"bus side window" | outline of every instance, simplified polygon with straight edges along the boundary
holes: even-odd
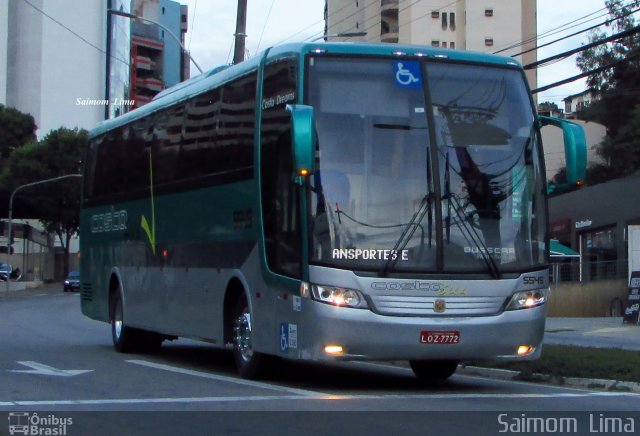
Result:
[[[290,115],[285,108],[287,103],[295,103],[297,86],[295,70],[296,60],[291,59],[268,65],[265,69],[265,75],[262,108],[261,147],[261,161],[262,199],[266,252],[268,265],[271,270],[288,276],[301,277],[301,261],[300,206],[296,186],[293,182],[293,161],[291,147]]]

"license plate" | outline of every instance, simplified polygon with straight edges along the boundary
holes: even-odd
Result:
[[[449,345],[458,344],[460,339],[460,331],[422,331],[420,335],[420,342],[424,344],[434,344]]]

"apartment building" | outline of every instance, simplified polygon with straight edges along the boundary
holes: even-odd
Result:
[[[113,14],[109,18],[108,24],[111,55],[107,60],[109,98],[110,105],[107,116],[111,118],[148,103],[159,92],[184,80],[189,77],[189,62],[180,44],[184,44],[184,39],[187,29],[187,7],[171,0],[112,0],[112,8],[143,18],[135,20]]]
[[[70,128],[79,127],[88,129],[104,118],[104,108],[99,106],[77,104],[85,99],[104,98],[105,68],[105,37],[106,0],[87,1],[81,0],[32,0],[28,2],[11,0],[0,0],[0,103],[32,115],[38,127],[38,136],[42,137],[51,130],[62,126]]]
[[[0,0],[0,104],[31,114],[36,121],[38,137],[43,137],[51,130],[61,127],[90,129],[105,118],[119,115],[149,100],[156,93],[183,80],[189,75],[188,62],[184,61],[181,47],[168,32],[183,38],[187,23],[187,8],[172,0],[31,0],[27,2],[19,0]],[[115,17],[107,12],[110,8],[147,17],[163,26],[152,23],[141,23],[125,17]]]
[[[512,56],[536,47],[537,19],[537,9],[536,2],[532,0],[491,0],[480,2],[476,0],[423,0],[419,1],[411,0],[327,0],[325,9],[326,33],[331,40],[338,40],[342,38],[330,36],[348,32],[367,32],[366,36],[347,39],[353,41],[417,44],[449,49],[468,50],[493,53],[505,49],[502,54]],[[537,59],[537,51],[533,51],[515,57],[525,64],[533,62]],[[535,70],[526,73],[532,89],[537,87],[537,79]]]

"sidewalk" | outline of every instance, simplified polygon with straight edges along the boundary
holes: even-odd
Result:
[[[623,324],[622,317],[582,318],[561,318],[549,317],[546,322],[544,344],[569,345],[585,347],[606,348],[640,351],[640,326],[633,324]]]
[[[6,282],[0,282],[0,301],[3,299],[20,297],[26,297],[36,295],[43,295],[48,294],[63,293],[63,283],[61,282],[46,283],[38,282],[24,282],[27,284],[26,289],[18,290],[11,290],[7,291],[6,286]]]

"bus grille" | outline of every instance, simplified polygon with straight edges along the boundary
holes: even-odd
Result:
[[[505,297],[449,297],[415,296],[384,295],[386,296],[371,296],[375,312],[385,315],[402,316],[482,316],[495,315],[502,311],[505,301]],[[437,300],[444,300],[445,304],[444,312],[437,312],[434,310]]]
[[[81,294],[81,299],[84,301],[93,301],[93,295],[92,284],[88,283],[82,283]]]

